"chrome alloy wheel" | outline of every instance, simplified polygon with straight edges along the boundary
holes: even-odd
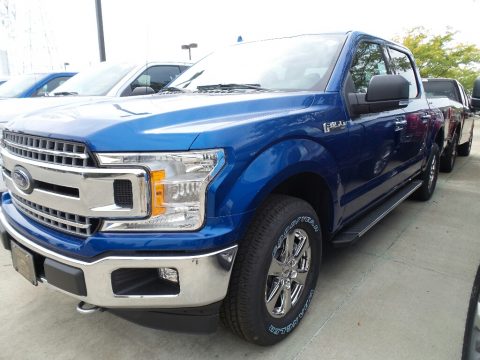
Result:
[[[276,318],[282,318],[296,305],[303,291],[310,268],[311,258],[311,250],[308,233],[299,227],[290,231],[279,244],[275,248],[272,255],[272,259],[267,276],[265,292],[265,305],[270,315]]]
[[[433,157],[432,162],[430,168],[428,182],[428,189],[431,189],[437,172],[437,161],[436,157]]]

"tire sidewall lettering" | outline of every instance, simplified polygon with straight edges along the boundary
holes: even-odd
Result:
[[[277,242],[272,251],[272,257],[274,257],[280,247],[282,246],[283,242],[286,238],[291,230],[295,227],[300,223],[309,224],[316,233],[320,231],[320,227],[312,217],[308,216],[300,216],[295,219],[287,226],[286,226],[284,230],[278,239]]]
[[[268,327],[268,331],[272,334],[277,336],[280,335],[284,335],[290,333],[298,324],[305,314],[308,309],[315,290],[312,289],[309,294],[305,303],[302,309],[292,322],[285,326],[280,328],[275,326],[271,323]]]

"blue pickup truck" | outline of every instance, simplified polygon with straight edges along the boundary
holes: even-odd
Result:
[[[19,117],[7,124],[2,137],[3,175],[8,191],[3,194],[0,217],[3,247],[11,251],[13,267],[33,285],[47,284],[79,300],[78,311],[86,313],[102,309],[147,326],[196,331],[213,331],[220,317],[231,330],[248,341],[263,345],[275,344],[296,329],[311,303],[322,258],[327,246],[343,246],[355,242],[407,196],[427,201],[434,193],[444,139],[442,112],[429,106],[411,52],[399,45],[359,32],[299,36],[238,44],[210,55],[187,70],[158,94],[133,98],[119,98],[97,103],[41,111]]]
[[[0,99],[17,98],[24,98],[45,96],[77,73],[71,72],[53,72],[51,73],[34,73],[12,77],[3,84],[0,90]]]

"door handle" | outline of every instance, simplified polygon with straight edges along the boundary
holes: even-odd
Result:
[[[405,119],[400,118],[400,119],[395,120],[394,125],[395,123],[395,131],[402,131],[405,127],[407,124],[407,120]]]
[[[420,118],[424,124],[429,121],[432,117],[432,115],[427,113],[427,114],[422,115]]]

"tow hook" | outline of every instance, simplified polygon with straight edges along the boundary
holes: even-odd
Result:
[[[101,307],[87,303],[83,302],[85,301],[80,301],[77,305],[76,310],[81,314],[92,314],[98,311],[101,312],[105,311],[105,309]]]

